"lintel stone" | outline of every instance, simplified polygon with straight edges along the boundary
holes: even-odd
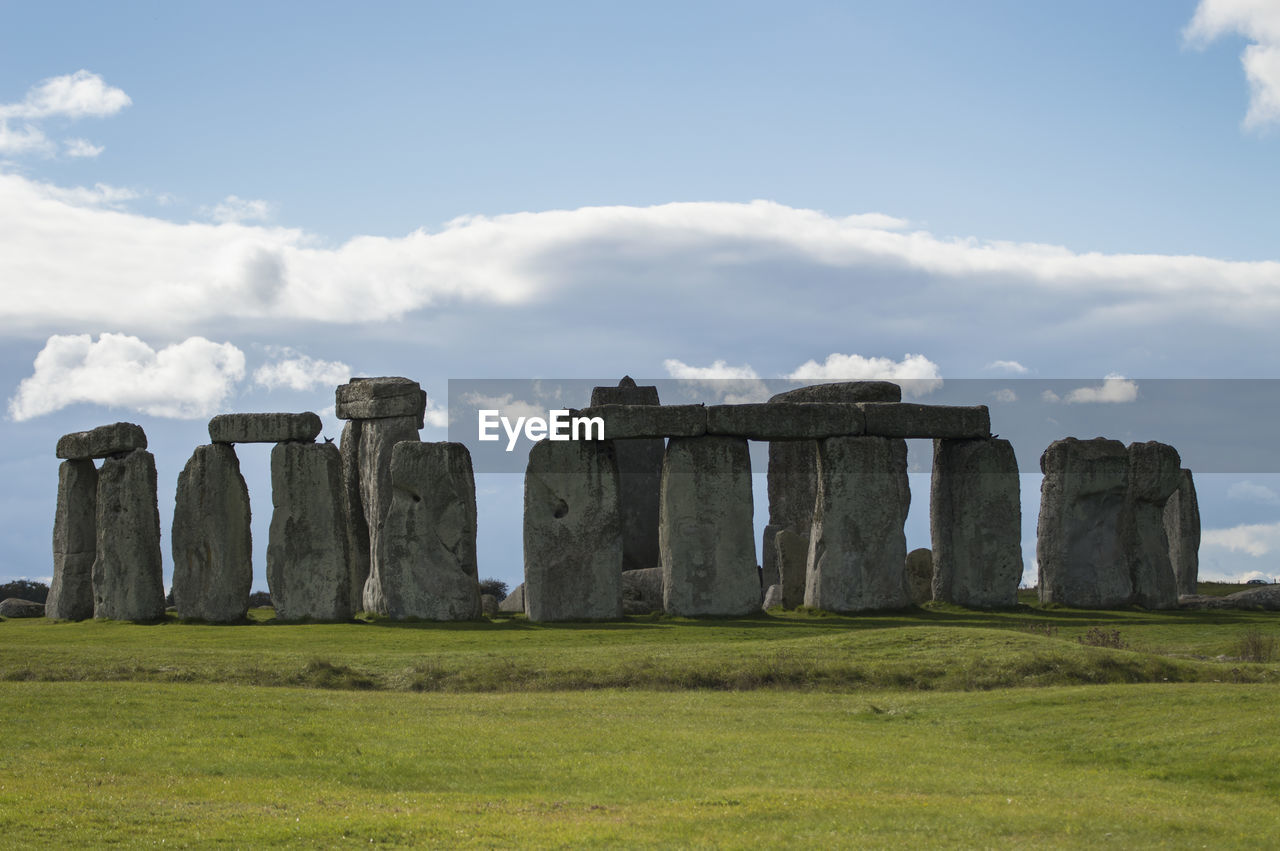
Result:
[[[99,459],[130,452],[136,449],[147,449],[147,439],[142,427],[132,423],[118,422],[113,424],[101,426],[88,431],[71,433],[62,436],[57,442],[56,455],[57,459],[72,460]]]
[[[217,444],[250,443],[313,442],[321,432],[322,424],[318,415],[311,412],[299,413],[246,413],[224,414],[213,417],[208,424],[211,442]]]
[[[865,415],[865,435],[898,438],[930,438],[951,439],[990,438],[990,416],[988,406],[946,406],[911,403],[858,403]]]
[[[707,434],[744,437],[756,440],[809,440],[837,436],[860,436],[864,430],[864,414],[857,404],[780,402],[756,404],[713,405],[707,408]]]
[[[416,381],[400,377],[376,377],[372,378],[355,378],[336,389],[336,416],[343,420],[364,419],[376,419],[407,416],[417,416],[421,424],[425,414],[427,395]]]
[[[651,438],[664,437],[695,437],[707,434],[707,407],[703,405],[619,405],[607,404],[571,411],[571,416],[600,417],[604,419],[604,438],[609,439]]]

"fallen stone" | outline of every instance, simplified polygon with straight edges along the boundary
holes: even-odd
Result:
[[[86,431],[63,435],[57,442],[56,457],[60,459],[76,460],[99,459],[130,452],[136,449],[147,449],[147,439],[142,427],[131,423],[119,422]]]
[[[759,610],[761,591],[754,539],[750,460],[746,439],[722,436],[707,436],[691,438],[672,438],[668,443],[663,469],[660,514],[660,544],[664,591],[664,610],[669,614],[685,616],[741,616]]]
[[[789,529],[780,529],[774,538],[775,556],[779,574],[778,583],[783,593],[782,604],[786,609],[793,609],[804,604],[806,583],[809,545],[809,537],[795,532]]]
[[[1170,555],[1170,547],[1164,524],[1164,511],[1168,500],[1182,482],[1181,461],[1176,449],[1166,444],[1151,441],[1131,444],[1128,448],[1129,460],[1127,505],[1122,526],[1124,548],[1128,559],[1133,592],[1132,603],[1151,609],[1168,609],[1178,606],[1178,590]]]
[[[504,598],[499,605],[499,610],[504,613],[522,613],[525,611],[524,596],[524,585],[522,582]]]
[[[531,447],[526,474],[524,497],[524,604],[530,621],[553,621],[619,618],[622,613],[622,530],[619,512],[619,482],[612,441],[542,441]]]
[[[271,473],[273,508],[267,550],[267,580],[278,619],[347,620],[357,609],[351,598],[348,540],[343,509],[340,453],[334,444],[280,443],[271,452]]]
[[[619,405],[608,404],[571,411],[570,416],[600,417],[603,421],[605,439],[625,439],[700,436],[706,434],[707,418],[707,407],[702,405]]]
[[[614,442],[619,478],[620,500],[619,506],[623,538],[623,571],[652,568],[661,563],[658,548],[658,521],[661,468],[666,442],[660,438],[640,438],[632,440],[622,439]],[[638,386],[628,377],[624,377],[617,387],[594,387],[591,396],[591,406],[611,404],[658,406],[659,400],[656,386]]]
[[[879,437],[834,437],[818,442],[818,487],[808,559],[805,606],[836,612],[855,612],[902,608],[909,604],[905,574],[906,544],[904,525],[910,501],[906,462],[906,446],[904,440]]]
[[[932,599],[973,608],[1011,607],[1017,604],[1017,590],[1022,574],[1020,479],[1014,450],[1009,441],[998,439],[934,440],[930,512],[932,548]]]
[[[783,591],[782,586],[778,584],[774,584],[767,588],[761,608],[766,611],[776,608],[783,608]]]
[[[53,535],[53,575],[45,606],[46,617],[63,620],[84,620],[93,616],[94,605],[92,569],[96,553],[97,537],[96,528],[97,471],[92,460],[65,460],[59,467],[59,479]]]
[[[359,432],[360,439],[357,466],[359,473],[362,510],[367,526],[370,556],[368,577],[362,590],[362,599],[356,608],[362,606],[365,611],[376,612],[385,610],[386,604],[379,599],[382,586],[377,579],[380,554],[380,534],[392,499],[391,462],[393,446],[402,441],[418,441],[418,420],[413,417],[397,417],[362,421]]]
[[[908,552],[905,564],[905,570],[908,586],[908,591],[911,602],[916,605],[920,605],[933,599],[933,562],[932,551],[928,548],[919,548]]]
[[[46,604],[15,598],[6,598],[0,602],[0,617],[17,619],[22,618],[34,618],[46,616]]]
[[[392,487],[391,500],[378,541],[378,550],[364,596],[378,601],[379,607],[367,610],[395,619],[416,618],[437,621],[476,620],[482,614],[476,555],[476,499],[471,457],[464,444],[447,442],[423,443],[413,439],[393,446],[390,468]],[[377,593],[368,591],[376,583]]]
[[[291,441],[312,442],[321,432],[322,424],[318,415],[311,412],[299,413],[242,413],[217,415],[210,420],[208,427],[211,442],[215,444],[256,443],[275,443]]]
[[[365,516],[362,497],[359,458],[363,421],[353,420],[345,422],[340,441],[340,453],[344,493],[343,506],[347,525],[350,556],[350,599],[357,609],[363,609],[363,592],[371,569],[371,549],[368,524]]]
[[[348,384],[340,385],[336,391],[336,416],[343,420],[411,417],[416,420],[418,429],[423,428],[427,397],[417,382],[401,377],[378,377],[374,378],[353,378]]]
[[[1039,567],[1039,598],[1042,603],[1054,603],[1081,608],[1114,608],[1128,605],[1134,589],[1120,535],[1121,517],[1125,508],[1129,466],[1129,454],[1123,443],[1102,438],[1083,440],[1068,438],[1053,442],[1040,457],[1043,476],[1037,532],[1037,559]]]
[[[1203,595],[1184,595],[1179,598],[1179,607],[1197,609],[1236,609],[1247,610],[1280,611],[1280,586],[1270,585],[1233,593],[1222,597]]]
[[[860,407],[854,404],[772,402],[757,404],[714,405],[707,408],[707,434],[735,436],[758,440],[810,440],[834,436],[853,436],[862,434],[864,427],[864,416]]]
[[[197,447],[178,479],[172,526],[173,593],[176,609],[181,617],[219,623],[240,621],[246,616],[253,577],[250,501],[248,491],[234,449],[225,443]]]
[[[499,602],[495,596],[491,594],[482,594],[480,598],[481,614],[486,618],[493,618],[499,616]]]
[[[902,397],[901,385],[886,381],[849,381],[823,383],[805,386],[777,394],[770,398],[769,402],[846,403],[871,402],[900,402]]]
[[[990,418],[987,406],[945,406],[910,403],[859,403],[865,415],[865,435],[895,438],[938,438],[957,439],[990,437]]]
[[[1170,559],[1179,595],[1196,595],[1198,576],[1198,551],[1201,540],[1201,521],[1192,471],[1184,468],[1181,472],[1181,481],[1179,487],[1170,497],[1165,507],[1163,520],[1170,549]]]
[[[155,457],[144,449],[136,449],[125,455],[108,457],[98,472],[96,503],[96,555],[92,570],[95,618],[147,622],[162,619],[165,609],[165,595],[163,586]]]
[[[663,611],[663,580],[661,567],[627,570],[622,571],[622,590],[624,614],[633,615],[642,615]]]

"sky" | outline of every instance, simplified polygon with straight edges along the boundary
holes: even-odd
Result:
[[[1161,399],[1162,380],[1280,379],[1280,202],[1280,4],[1263,0],[905,3],[885,3],[44,3],[0,2],[0,477],[0,579],[49,578],[59,435],[122,419],[143,424],[157,459],[166,584],[172,572],[168,534],[176,478],[217,412],[316,410],[335,439],[333,387],[353,375],[402,375],[420,381],[432,400],[423,440],[449,437],[448,383],[471,379],[698,382],[709,403],[739,395],[733,382],[897,378],[938,383],[919,400],[992,404],[993,429],[1020,444],[1025,564],[1033,580],[1037,441],[1113,421],[1120,440],[1159,439],[1160,421],[1130,414]],[[1197,470],[1205,532],[1200,576],[1239,579],[1280,574],[1280,467],[1245,462]],[[479,573],[515,584],[521,579],[519,474],[479,473]],[[255,586],[265,590],[269,446],[237,447],[255,509]],[[1229,416],[1206,408],[1216,396],[1197,383],[1184,411],[1210,438],[1182,452],[1194,471]],[[1021,423],[978,379],[1053,408],[1017,435],[1000,422]],[[908,546],[927,546],[928,462],[913,477]],[[1280,394],[1257,382],[1252,413],[1268,423],[1280,409]],[[756,517],[764,522],[763,463],[756,462]],[[1114,420],[1064,419],[1065,410],[1103,411]],[[1062,378],[1054,404],[1034,382]]]

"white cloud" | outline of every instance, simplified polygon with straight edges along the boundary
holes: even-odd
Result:
[[[665,359],[663,365],[669,376],[680,380],[689,386],[712,392],[715,400],[727,404],[740,404],[767,401],[771,395],[765,382],[760,379],[757,373],[750,365],[734,366],[723,360],[716,360],[710,366],[700,367],[687,364],[677,359]]]
[[[106,117],[115,114],[132,103],[124,90],[107,85],[100,76],[83,69],[71,74],[50,78],[32,87],[21,102],[0,105],[0,153],[16,155],[35,153],[52,155],[57,148],[38,125],[43,119],[53,118],[74,120],[86,117]],[[83,139],[77,138],[65,141],[65,153],[72,157],[96,157],[104,149]],[[13,129],[9,121],[21,121],[21,129]]]
[[[327,385],[333,387],[347,382],[352,374],[351,368],[343,362],[315,359],[286,348],[279,351],[281,358],[270,363],[264,364],[254,371],[253,379],[256,384],[270,389],[285,388],[297,391],[304,391]]]
[[[80,402],[129,409],[153,416],[188,419],[209,416],[216,413],[245,374],[244,354],[231,343],[216,344],[202,337],[192,337],[157,351],[136,337],[106,333],[95,342],[90,335],[57,335],[50,337],[34,362],[34,373],[21,381],[14,397],[9,400],[9,414],[16,421],[28,420]]]
[[[1030,370],[1019,362],[1011,360],[994,360],[984,368],[988,370],[1000,371],[1013,374],[1027,374]]]
[[[1267,555],[1280,547],[1280,522],[1270,524],[1243,524],[1228,528],[1203,530],[1201,540],[1201,548],[1220,548],[1235,552],[1242,552],[1255,557]]]
[[[1073,389],[1063,397],[1051,390],[1045,390],[1042,394],[1042,399],[1047,402],[1073,404],[1109,403],[1126,403],[1134,401],[1138,397],[1139,388],[1136,382],[1129,380],[1118,374],[1109,374],[1104,379],[1102,384],[1096,387],[1084,387]]]
[[[705,367],[692,366],[677,359],[665,359],[663,364],[669,376],[678,379],[705,380],[742,379],[758,379],[760,375],[749,365],[735,366],[729,365],[725,360],[715,360],[712,365]]]
[[[1270,504],[1280,503],[1280,497],[1272,488],[1249,481],[1242,481],[1232,484],[1227,493],[1229,499]]]
[[[1010,388],[1003,388],[994,391],[990,394],[997,402],[1006,403],[1016,402],[1018,397],[1015,391]]]
[[[901,383],[905,394],[916,397],[926,395],[941,387],[943,383],[938,366],[923,355],[906,353],[900,362],[884,357],[866,357],[856,354],[831,353],[821,365],[813,360],[807,361],[787,376],[791,380],[799,382],[827,382],[857,380],[887,380]]]
[[[235,195],[229,195],[220,203],[211,208],[204,208],[204,212],[214,221],[222,224],[237,223],[252,221],[268,221],[273,214],[273,205],[264,200],[252,199],[242,199]]]
[[[443,428],[448,428],[449,424],[448,408],[440,406],[429,396],[424,418],[425,424],[430,427]]]
[[[1202,47],[1227,34],[1239,34],[1251,42],[1241,54],[1241,61],[1250,87],[1250,104],[1243,123],[1246,128],[1254,129],[1280,121],[1280,5],[1272,0],[1201,0],[1191,21],[1184,30],[1184,37],[1190,45]]]
[[[0,118],[0,154],[17,155],[32,153],[52,153],[53,145],[41,130],[28,124],[19,129],[10,128],[4,120]]]
[[[104,148],[101,146],[95,145],[84,139],[80,138],[74,138],[64,141],[64,148],[66,155],[75,158],[95,158],[103,152]]]
[[[498,395],[488,395],[477,393],[462,394],[461,400],[478,409],[492,409],[500,411],[500,415],[509,418],[513,423],[517,417],[547,417],[548,409],[544,406],[517,399],[510,393]],[[440,425],[438,413],[435,420],[428,419],[431,425]],[[447,427],[448,422],[446,410],[443,425]]]

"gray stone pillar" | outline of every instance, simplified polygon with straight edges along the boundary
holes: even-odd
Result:
[[[754,538],[750,458],[746,438],[706,436],[669,439],[663,466],[659,527],[665,610],[671,614],[687,616],[739,616],[760,610],[761,594]]]
[[[250,497],[234,449],[229,443],[197,446],[178,479],[172,527],[173,583],[174,602],[180,617],[215,622],[233,622],[245,618],[253,579]]]
[[[481,616],[481,606],[476,557],[476,499],[471,457],[463,443],[403,441],[393,447],[390,466],[392,494],[379,539],[378,572],[370,577],[381,585],[374,596],[383,606],[374,611],[395,619],[416,618],[438,621],[472,620]]]
[[[1173,447],[1158,441],[1132,443],[1128,448],[1129,460],[1127,503],[1123,527],[1125,547],[1133,589],[1132,603],[1151,609],[1174,609],[1178,603],[1178,593],[1163,517],[1167,501],[1178,488],[1182,480],[1179,455]]]
[[[619,479],[612,441],[542,441],[530,449],[524,492],[524,605],[530,621],[551,621],[619,618],[622,614],[622,529],[619,511]]]
[[[614,444],[619,476],[620,499],[619,508],[621,517],[623,541],[623,570],[652,569],[660,565],[658,540],[659,496],[662,464],[666,443],[662,438],[616,439]],[[638,386],[629,376],[625,376],[616,387],[597,387],[592,390],[591,405],[617,404],[630,405],[660,405],[657,386]]]
[[[53,576],[45,607],[46,616],[54,619],[81,620],[93,617],[94,605],[92,571],[96,549],[96,507],[98,474],[92,459],[66,460],[59,467],[59,480],[53,536]]]
[[[1020,481],[1014,449],[1006,439],[944,440],[934,440],[930,511],[933,573],[932,598],[972,608],[1009,607],[1017,604],[1017,589],[1022,575]]]
[[[165,607],[160,546],[160,528],[157,501],[157,480],[154,456],[143,448],[106,458],[98,474],[96,525],[96,555],[92,570],[95,618],[141,621],[155,621],[164,617]]]
[[[356,608],[352,600],[348,545],[339,448],[333,444],[296,443],[278,443],[271,453],[271,472],[273,509],[267,551],[267,578],[277,617],[288,620],[308,618],[320,620],[340,620],[352,617]]]
[[[932,551],[928,548],[918,548],[907,553],[905,568],[909,596],[912,603],[918,605],[934,600],[933,587],[934,573]]]
[[[346,514],[350,552],[350,563],[351,599],[355,607],[363,608],[364,587],[370,574],[371,554],[368,525],[364,513],[359,463],[359,455],[363,420],[352,420],[345,423],[340,440],[340,451],[344,492],[344,510]]]
[[[809,549],[805,605],[834,612],[851,612],[902,608],[909,604],[905,573],[906,545],[904,526],[910,502],[905,440],[876,437],[835,437],[818,441],[818,487]]]
[[[782,596],[782,606],[788,610],[803,605],[807,578],[807,570],[809,539],[808,534],[802,535],[788,528],[782,528],[777,530],[773,538],[775,553],[775,563],[778,574],[777,583],[780,587]]]
[[[1181,472],[1181,483],[1166,504],[1163,519],[1170,548],[1170,558],[1179,595],[1193,595],[1197,593],[1198,568],[1198,552],[1201,536],[1201,523],[1192,471],[1184,468]]]
[[[1043,477],[1037,532],[1040,601],[1084,608],[1113,608],[1128,605],[1134,591],[1120,532],[1127,493],[1129,454],[1123,443],[1103,438],[1081,441],[1073,437],[1053,442],[1040,457]]]

